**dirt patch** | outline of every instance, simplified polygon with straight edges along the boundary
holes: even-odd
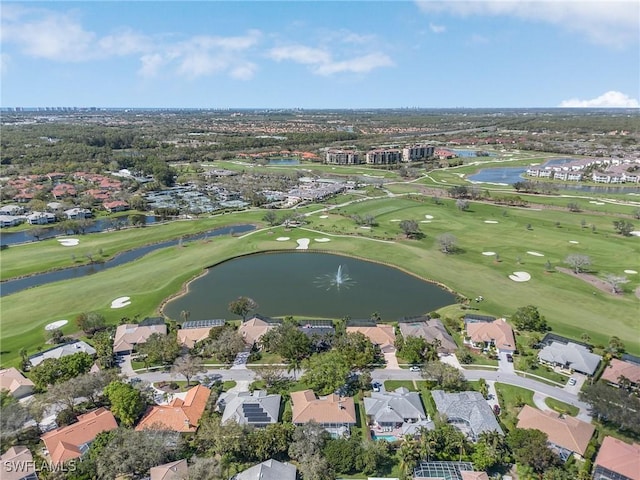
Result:
[[[566,274],[570,275],[588,283],[599,290],[610,295],[615,297],[620,296],[612,292],[612,287],[607,283],[601,279],[593,275],[585,273],[580,273],[576,274],[572,269],[561,267],[556,267],[556,270]],[[640,293],[640,292],[636,292],[636,294]]]

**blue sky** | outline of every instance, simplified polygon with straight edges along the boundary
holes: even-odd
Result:
[[[476,1],[244,1],[213,1],[1,2],[1,106],[22,106],[246,108],[384,108],[411,107],[431,108],[582,107],[640,107],[640,2],[600,0]]]

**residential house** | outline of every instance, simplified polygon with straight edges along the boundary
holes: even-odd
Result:
[[[496,348],[499,353],[513,353],[516,349],[516,343],[512,328],[503,318],[488,322],[472,322],[466,324],[466,333],[465,342],[476,348],[480,348],[483,344],[487,346]]]
[[[594,463],[593,480],[640,480],[640,444],[636,443],[630,444],[609,436],[605,436]]]
[[[7,215],[0,215],[0,227],[5,228],[19,225],[24,222],[24,217],[13,216]]]
[[[59,183],[53,187],[51,192],[54,198],[58,199],[70,196],[77,196],[77,190],[73,185],[64,183]]]
[[[117,212],[124,211],[129,209],[129,205],[127,202],[123,201],[115,200],[117,201],[107,202],[103,203],[103,207],[108,211],[111,213]]]
[[[330,340],[335,333],[335,329],[331,320],[308,320],[302,322],[299,328],[306,336],[310,338],[313,348],[317,351],[321,351],[329,349],[331,344]]]
[[[66,356],[83,352],[92,355],[96,355],[96,350],[84,341],[79,340],[74,342],[63,344],[38,353],[29,357],[29,362],[32,367],[34,367],[41,363],[45,360],[51,358],[57,359]]]
[[[202,320],[186,321],[182,323],[181,327],[177,332],[177,339],[179,344],[189,349],[193,348],[196,343],[207,338],[212,328],[217,327],[222,327],[226,323],[224,319],[209,319],[207,320]]]
[[[430,319],[425,316],[423,320],[419,318],[405,322],[399,322],[399,326],[402,336],[406,338],[411,336],[424,338],[428,343],[438,345],[437,349],[438,353],[447,354],[454,353],[457,348],[457,346],[453,338],[446,329],[442,322],[438,319]]]
[[[568,459],[571,453],[581,458],[583,457],[592,436],[595,431],[595,426],[571,416],[562,416],[558,413],[553,411],[542,411],[532,407],[525,405],[519,413],[517,428],[537,429],[547,434],[550,447],[564,460]]]
[[[24,207],[23,207],[19,205],[12,204],[14,205],[5,205],[1,207],[0,208],[0,215],[14,216],[18,216],[24,214],[25,212]]]
[[[150,476],[149,480],[188,480],[189,478],[188,464],[186,458],[173,462],[150,468]]]
[[[110,411],[103,407],[79,416],[77,422],[68,426],[55,429],[48,432],[41,436],[41,439],[44,443],[52,462],[57,465],[72,459],[80,457],[87,451],[91,443],[99,433],[116,429],[118,426],[114,416]]]
[[[395,342],[395,334],[393,325],[385,324],[378,324],[374,326],[347,326],[346,331],[349,333],[363,333],[373,344],[378,346],[383,353],[393,353],[396,351]]]
[[[255,427],[263,427],[269,424],[278,422],[281,402],[281,395],[277,394],[269,394],[264,390],[255,390],[253,393],[249,392],[226,392],[221,395],[218,401],[218,406],[223,412],[221,421],[223,425],[229,421],[234,421],[241,425],[251,425]]]
[[[311,390],[305,390],[291,393],[292,411],[292,422],[296,425],[301,425],[313,421],[321,425],[330,433],[335,437],[343,436],[349,434],[351,426],[354,426],[357,422],[354,401],[352,397],[342,397],[335,394],[331,394],[326,396],[316,397],[315,393]]]
[[[56,221],[56,217],[53,213],[45,212],[39,212],[35,211],[30,214],[26,216],[28,223],[32,225],[45,225]]]
[[[0,370],[0,390],[7,390],[15,398],[21,398],[33,394],[34,383],[23,375],[20,371],[13,367],[6,369]]]
[[[124,324],[117,327],[114,337],[113,350],[116,355],[123,355],[131,353],[137,345],[145,343],[152,334],[156,333],[162,335],[167,335],[167,327],[165,323],[152,325],[132,324]]]
[[[365,162],[368,164],[383,165],[400,163],[402,160],[402,151],[399,149],[375,149],[367,152],[365,156]]]
[[[294,465],[287,463],[283,463],[273,459],[269,459],[242,472],[234,476],[231,480],[296,480],[297,469]]]
[[[475,471],[473,464],[469,462],[443,461],[422,461],[414,468],[412,480],[489,480],[488,475],[484,472]]]
[[[447,393],[441,390],[434,390],[431,392],[437,409],[439,413],[446,415],[448,422],[452,424],[468,436],[472,441],[476,441],[479,435],[484,432],[489,432],[493,431],[503,435],[503,432],[495,417],[493,410],[483,396],[478,392],[472,391],[452,393]]]
[[[375,433],[389,432],[393,436],[398,437],[408,434],[415,435],[421,427],[433,430],[434,424],[430,422],[422,404],[419,394],[400,386],[394,392],[372,392],[370,397],[364,397],[364,403],[365,411],[370,425]]]
[[[252,346],[259,343],[262,336],[270,330],[276,327],[280,323],[276,320],[265,317],[256,314],[254,317],[242,323],[238,330],[239,334],[243,337],[245,344]]]
[[[29,449],[25,446],[13,446],[7,450],[4,454],[0,456],[0,477],[3,480],[38,480],[35,463],[32,455]]]
[[[175,398],[167,405],[157,405],[149,408],[138,424],[135,429],[139,431],[146,429],[170,430],[180,432],[195,432],[199,421],[205,410],[211,391],[207,388],[201,385],[197,385],[189,390],[183,398]]]
[[[88,209],[75,207],[64,211],[65,214],[69,220],[77,220],[91,218],[93,213]]]
[[[602,357],[598,355],[591,353],[589,349],[583,345],[571,342],[563,343],[557,341],[553,341],[538,352],[538,358],[541,363],[553,367],[558,367],[563,370],[571,372],[579,372],[590,376],[594,374],[597,369]]]
[[[602,374],[601,379],[606,381],[613,385],[618,386],[622,377],[628,381],[635,388],[640,387],[640,364],[635,363],[614,358],[612,358]]]

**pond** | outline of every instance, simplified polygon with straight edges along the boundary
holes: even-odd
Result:
[[[268,165],[299,165],[300,163],[299,159],[293,158],[270,158],[268,161]]]
[[[288,315],[327,318],[340,318],[348,316],[353,319],[368,319],[373,312],[378,312],[384,321],[424,314],[455,302],[455,295],[438,286],[388,266],[333,254],[287,252],[257,254],[234,259],[210,268],[206,274],[193,281],[189,286],[188,293],[167,303],[163,312],[168,317],[179,321],[181,310],[189,311],[191,320],[234,317],[228,310],[228,303],[241,296],[247,296],[255,300],[259,306],[256,312],[268,316],[284,316]]]
[[[30,242],[39,241],[31,235],[30,230],[12,231],[7,231],[3,229],[5,231],[0,231],[0,243],[3,245],[13,245]],[[97,219],[92,226],[87,229],[85,233],[94,233],[103,231],[114,228],[114,219]],[[46,225],[40,226],[45,232],[38,238],[42,240],[66,234],[62,230],[54,225]],[[150,225],[157,222],[159,218],[152,215],[144,215],[145,225]],[[128,226],[129,222],[128,217],[119,217],[124,226]]]
[[[58,281],[81,277],[131,262],[149,253],[159,249],[177,245],[182,241],[187,242],[216,236],[247,232],[256,228],[252,225],[238,225],[234,226],[221,228],[179,239],[170,240],[133,249],[119,254],[106,262],[89,264],[52,271],[6,281],[0,283],[0,296],[5,296],[29,288],[44,285]]]

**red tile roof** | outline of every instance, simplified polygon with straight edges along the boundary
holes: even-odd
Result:
[[[629,444],[609,436],[605,436],[595,461],[595,465],[605,468],[633,480],[640,480],[640,444],[635,443]]]
[[[176,398],[168,405],[159,405],[150,408],[136,427],[135,430],[154,429],[167,429],[180,432],[195,432],[199,421],[204,412],[211,390],[203,386],[199,385],[190,389],[184,399]]]
[[[80,447],[94,440],[99,433],[112,430],[118,427],[117,423],[112,413],[108,410],[104,408],[100,408],[91,412],[78,416],[78,422],[71,425],[53,430],[42,435],[41,438],[49,452],[52,462],[56,464],[63,463],[71,459],[80,457],[82,453]]]

